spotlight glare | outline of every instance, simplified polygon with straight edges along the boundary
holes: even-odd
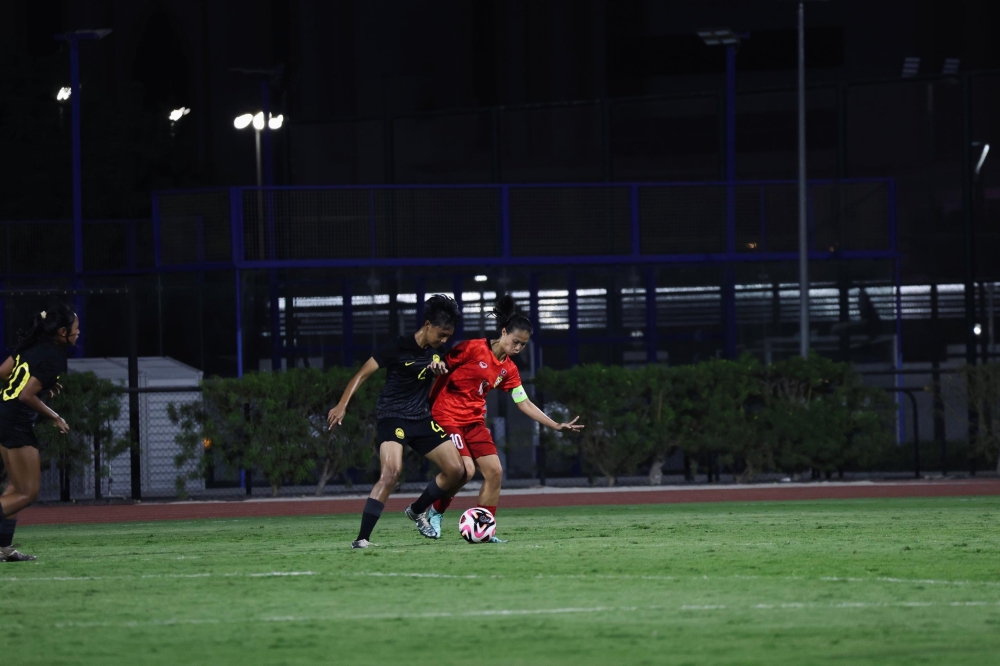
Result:
[[[253,125],[254,129],[259,130],[264,130],[265,124],[263,112],[259,112],[253,116]]]
[[[238,129],[243,129],[250,125],[253,119],[253,115],[248,113],[239,116],[235,118],[234,122],[234,126]]]
[[[274,117],[269,118],[268,125],[269,129],[274,130],[280,129],[283,123],[283,115],[279,115]],[[256,122],[255,125],[256,128]]]
[[[65,101],[69,99],[71,95],[72,91],[70,87],[61,87],[57,93],[56,97],[57,101]]]

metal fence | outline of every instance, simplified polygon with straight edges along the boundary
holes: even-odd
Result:
[[[271,495],[272,489],[256,470],[239,468],[199,467],[200,459],[177,465],[181,448],[176,439],[182,430],[167,416],[167,408],[201,400],[200,388],[182,387],[171,389],[139,389],[139,445],[135,454],[127,452],[109,461],[102,459],[99,442],[88,467],[69,475],[61,474],[57,460],[48,461],[43,468],[40,498],[44,501],[68,501],[190,498],[195,499],[232,499]],[[847,472],[845,478],[892,477],[989,472],[989,462],[968,448],[963,413],[966,409],[964,387],[952,368],[930,367],[922,370],[894,371],[863,370],[865,381],[904,398],[903,425],[905,432],[901,443],[890,456],[879,461],[876,468],[863,472]],[[604,482],[599,472],[590,466],[577,449],[549,445],[520,413],[500,409],[492,393],[489,425],[498,444],[505,471],[505,488],[536,485],[569,486],[600,485]],[[319,460],[310,478],[297,484],[286,482],[279,490],[279,496],[290,496],[367,493],[379,476],[374,448],[368,465],[351,469],[329,480],[323,488],[316,488],[322,464]],[[716,459],[690,459],[678,452],[663,467],[663,483],[730,481],[732,472]],[[426,461],[408,451],[404,464],[402,490],[419,491],[435,472]],[[122,416],[113,425],[114,437],[129,436],[128,398],[124,390]],[[619,484],[648,484],[648,467],[640,467],[632,477],[620,477]],[[760,478],[778,480],[782,475],[769,474]],[[138,483],[133,484],[133,469],[139,470]]]

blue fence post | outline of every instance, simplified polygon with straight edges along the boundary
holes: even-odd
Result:
[[[452,290],[456,301],[460,310],[464,315],[464,307],[462,297],[463,287],[462,275],[453,275],[452,280]],[[454,335],[454,340],[462,340],[464,333],[464,316],[456,324]]]
[[[539,273],[533,270],[529,275],[529,299],[530,317],[534,328],[533,337],[534,346],[539,356],[542,354],[543,342],[544,339],[542,322],[539,312]],[[535,363],[536,368],[542,366],[540,357]]]
[[[244,236],[243,231],[243,189],[232,186],[229,190],[229,205],[231,256],[231,261],[234,268],[235,285],[234,289],[236,322],[236,355],[237,377],[242,377],[244,372],[243,361],[242,293],[242,266],[245,260]],[[154,206],[154,228],[158,229],[158,209]],[[154,232],[158,241],[158,234]]]
[[[343,301],[342,311],[343,323],[342,329],[343,333],[343,366],[350,367],[354,365],[354,358],[355,352],[353,324],[352,284],[350,278],[344,278],[342,283]]]
[[[568,314],[569,318],[568,339],[568,354],[570,367],[579,364],[579,336],[577,279],[575,271],[571,270],[568,275],[567,281],[568,293]]]
[[[370,244],[370,255],[373,260],[377,258],[377,244],[376,223],[375,200],[375,189],[371,188],[369,191],[369,222]]]
[[[630,224],[631,246],[631,252],[633,256],[638,257],[641,253],[641,235],[640,220],[639,197],[639,184],[633,184],[629,186],[630,200]]]
[[[647,362],[654,363],[658,360],[657,310],[656,277],[655,268],[647,267],[645,271],[645,304],[646,320],[645,341]]]
[[[895,256],[894,261],[895,307],[896,323],[895,321],[896,344],[894,366],[897,371],[895,378],[895,387],[901,390],[903,381],[902,375],[897,372],[903,370],[902,325],[901,273],[901,260],[898,253],[898,238],[896,196],[896,180],[889,180],[888,187],[889,226],[890,247]],[[897,390],[896,394],[898,403],[898,431],[900,444],[905,438],[905,417],[901,391]]]
[[[509,198],[510,188],[506,185],[500,186],[500,202],[501,246],[501,256],[506,259],[511,257],[510,213]]]
[[[416,302],[416,327],[421,327],[424,322],[424,317],[426,294],[425,277],[422,276],[417,277],[415,282]]]

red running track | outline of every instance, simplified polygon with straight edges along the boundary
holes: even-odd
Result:
[[[548,507],[741,501],[780,501],[867,498],[940,497],[985,495],[1000,495],[1000,479],[957,480],[843,484],[831,483],[787,485],[710,487],[676,487],[653,490],[610,489],[571,491],[513,491],[502,496],[501,508]],[[221,519],[256,517],[344,514],[361,514],[366,498],[324,498],[320,499],[298,499],[198,502],[146,503],[107,505],[70,505],[32,506],[18,515],[20,525],[137,522],[167,520]],[[412,497],[391,497],[386,508],[390,511],[400,511],[411,501]]]

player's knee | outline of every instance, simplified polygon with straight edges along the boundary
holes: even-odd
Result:
[[[503,475],[503,467],[498,463],[495,465],[483,470],[484,477],[489,481],[499,483]]]
[[[382,468],[381,478],[382,482],[386,484],[394,487],[396,483],[397,483],[401,473],[401,468],[393,465],[388,465]]]
[[[441,471],[453,485],[464,481],[466,472],[464,463],[460,460],[456,461],[449,461],[444,464]]]

